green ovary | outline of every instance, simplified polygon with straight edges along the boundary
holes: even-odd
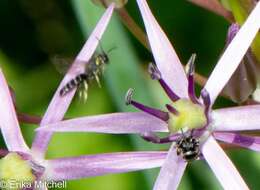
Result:
[[[180,130],[185,128],[192,129],[200,128],[206,125],[207,119],[205,115],[203,107],[197,104],[192,103],[190,100],[184,99],[180,99],[172,104],[173,107],[177,110],[179,114],[175,115],[171,113],[169,113],[169,117],[168,126],[170,132],[174,133]]]
[[[10,153],[0,160],[0,177],[1,183],[4,183],[6,187],[2,189],[11,190],[18,190],[21,185],[19,184],[24,183],[28,184],[31,183],[35,180],[35,176],[32,173],[32,171],[30,165],[27,161],[23,160],[21,156],[16,153]]]

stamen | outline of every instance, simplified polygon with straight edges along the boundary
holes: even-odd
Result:
[[[126,105],[132,104],[130,105],[132,105],[138,109],[143,111],[160,119],[164,121],[168,121],[169,117],[168,113],[160,110],[159,109],[155,109],[144,105],[140,103],[133,100],[132,99],[133,94],[133,90],[131,87],[127,92],[125,98]]]
[[[160,144],[169,143],[175,141],[179,138],[179,135],[174,134],[167,137],[161,138],[159,137],[155,134],[151,132],[148,132],[141,134],[141,137],[145,140],[149,142],[156,143],[156,144]]]
[[[172,91],[170,87],[167,84],[161,77],[161,74],[157,67],[152,63],[150,63],[148,69],[148,70],[150,74],[152,79],[154,80],[158,80],[160,84],[170,99],[174,102],[180,99],[180,97]]]
[[[210,96],[207,90],[206,89],[202,89],[201,92],[201,97],[202,97],[205,108],[205,113],[207,113],[210,107],[211,103]]]
[[[175,108],[168,104],[166,104],[167,109],[172,113],[175,115],[178,115],[179,113]]]
[[[199,102],[196,97],[195,90],[194,76],[195,68],[195,62],[196,54],[192,54],[186,66],[187,71],[188,85],[188,94],[190,98],[193,103],[199,103]]]
[[[153,133],[151,132],[148,132],[141,134],[141,137],[145,140],[149,142],[158,143],[160,143],[160,138]]]

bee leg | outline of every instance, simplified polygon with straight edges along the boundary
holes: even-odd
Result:
[[[80,89],[78,89],[78,96],[80,100],[82,99],[83,95],[83,91]]]
[[[96,73],[95,71],[94,75],[99,87],[101,88],[101,85],[97,71]]]
[[[82,90],[83,98],[83,102],[85,103],[88,97],[88,85],[87,81],[84,81],[83,86],[83,92]]]
[[[105,69],[105,67],[102,67],[101,69],[101,73],[103,76]]]

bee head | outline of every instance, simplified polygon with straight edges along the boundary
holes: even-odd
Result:
[[[109,58],[107,54],[106,53],[102,53],[102,55],[101,56],[104,63],[107,64],[109,63]]]

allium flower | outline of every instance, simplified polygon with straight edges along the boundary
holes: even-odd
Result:
[[[13,183],[29,182],[32,184],[36,181],[54,181],[75,179],[107,174],[125,172],[138,170],[161,166],[166,156],[166,152],[129,152],[88,155],[77,157],[72,157],[49,160],[44,159],[45,152],[49,141],[51,137],[52,132],[38,132],[36,136],[31,149],[26,144],[21,133],[10,91],[1,69],[0,70],[0,104],[1,112],[0,123],[1,129],[8,151],[0,150],[1,156],[6,156],[0,160],[0,173],[1,185],[5,180],[6,184],[10,183],[10,187],[7,186],[6,189],[19,189],[24,186]],[[41,126],[45,125],[51,122],[58,121],[62,119],[71,101],[75,91],[70,93],[64,97],[59,97],[59,89],[69,80],[74,77],[77,73],[82,71],[83,67],[82,62],[87,63],[98,44],[97,38],[100,39],[113,13],[114,5],[111,5],[106,11],[93,32],[77,57],[72,67],[68,72],[54,96],[44,117],[40,125]],[[42,185],[39,189],[46,189]],[[15,184],[17,187],[13,188]]]
[[[177,188],[190,157],[195,150],[197,153],[201,152],[201,156],[206,160],[224,189],[249,189],[233,164],[222,149],[218,144],[215,139],[245,147],[253,150],[260,151],[259,137],[244,136],[239,134],[240,131],[249,130],[260,130],[260,107],[259,105],[228,108],[212,110],[212,107],[216,99],[238,66],[260,27],[260,3],[258,3],[246,21],[227,48],[220,59],[215,68],[201,92],[201,97],[197,98],[195,94],[193,81],[194,63],[194,55],[189,61],[186,74],[174,50],[169,41],[152,14],[145,0],[137,0],[145,25],[152,51],[156,62],[156,66],[152,64],[149,68],[152,78],[158,80],[166,93],[173,102],[166,105],[167,111],[163,111],[146,106],[132,99],[132,90],[129,91],[126,97],[127,102],[146,113],[117,113],[91,117],[86,117],[50,124],[46,127],[39,128],[39,130],[67,132],[70,131],[82,131],[110,133],[142,133],[144,139],[157,143],[174,142],[169,151],[166,159],[154,186],[154,190],[170,190]],[[168,137],[160,139],[152,132],[171,132]],[[178,133],[185,130],[185,134]],[[180,142],[184,140],[184,145]]]

